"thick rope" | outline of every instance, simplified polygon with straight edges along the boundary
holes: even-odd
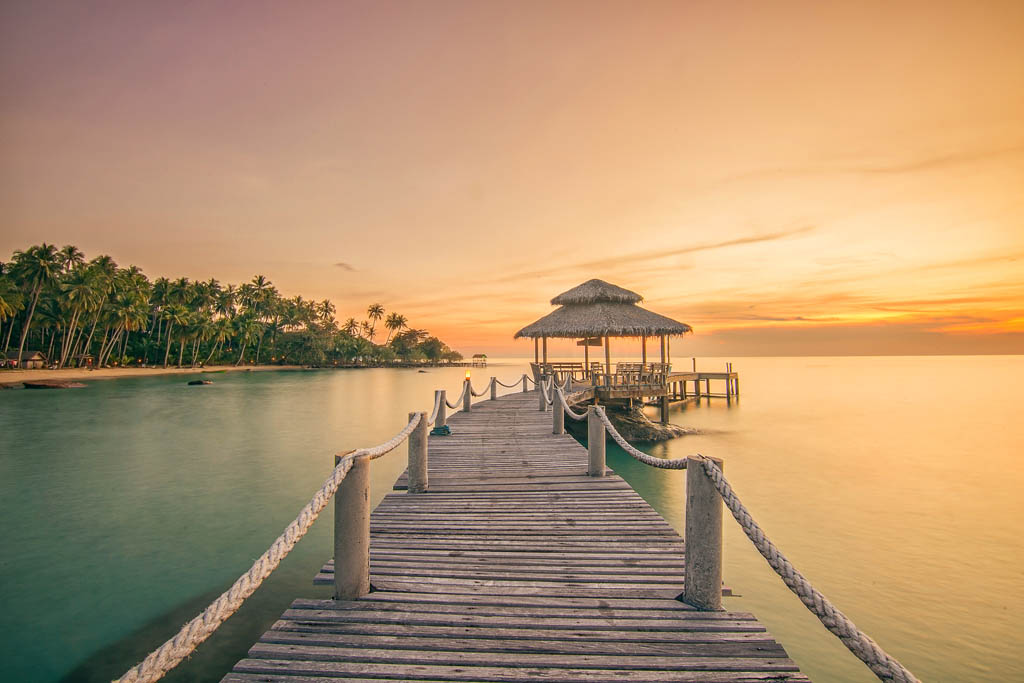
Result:
[[[495,378],[494,381],[500,386],[506,388],[513,388],[517,387],[523,383],[521,379],[517,381],[512,384],[506,384]]]
[[[118,683],[146,683],[157,681],[189,655],[217,629],[222,623],[239,609],[243,603],[277,567],[309,529],[332,497],[358,457],[368,455],[373,459],[379,458],[400,445],[420,422],[420,414],[416,414],[401,432],[389,441],[370,449],[359,449],[341,458],[323,485],[278,538],[271,545],[235,583],[200,614],[184,626],[175,636],[168,640],[120,678]]]
[[[581,414],[574,412],[571,408],[562,390],[559,387],[556,392],[565,414],[575,421],[580,421],[588,418],[586,413]]]
[[[488,393],[490,384],[488,382],[487,388],[483,391],[478,393],[473,389],[471,384],[469,384],[469,388],[472,396],[475,397],[481,397]]]
[[[462,400],[465,394],[465,388],[466,384],[464,382],[463,388],[459,395],[454,404],[447,400],[447,393],[446,396],[446,404],[448,408],[453,409],[460,408]]]
[[[548,381],[543,381],[539,384],[544,396],[545,402],[550,406],[553,402],[553,394],[552,389],[554,386],[554,380],[552,376]]]
[[[658,458],[642,452],[631,445],[625,440],[610,421],[603,406],[596,406],[596,412],[604,424],[608,432],[621,448],[634,458],[643,463],[653,467],[667,469],[686,469],[687,463],[687,458],[669,460]]]
[[[898,683],[921,683],[914,675],[895,659],[889,655],[872,639],[856,627],[854,623],[831,603],[797,570],[766,536],[737,496],[724,476],[723,472],[714,461],[704,458],[703,469],[722,497],[725,503],[747,536],[770,565],[807,608],[818,618],[825,627],[839,638],[853,654],[866,664],[880,680]]]

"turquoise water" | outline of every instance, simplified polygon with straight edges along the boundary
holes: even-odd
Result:
[[[465,370],[368,370],[218,374],[212,386],[188,387],[180,376],[97,381],[75,391],[0,391],[0,527],[5,531],[0,566],[0,680],[105,681],[123,672],[222,592],[279,533],[327,476],[335,452],[385,441],[404,425],[409,410],[430,408],[433,388],[457,389]],[[740,401],[715,400],[674,410],[672,420],[702,432],[647,450],[673,457],[696,451],[721,458],[738,493],[783,552],[849,616],[925,681],[996,681],[1024,679],[1023,641],[1012,619],[1024,608],[1024,543],[1021,539],[1024,435],[1016,392],[1024,383],[1024,357],[733,359],[742,381]],[[728,608],[752,611],[765,622],[805,671],[818,681],[875,680],[786,590],[730,519],[726,520],[725,577],[739,597],[728,600]],[[327,595],[310,580],[330,552],[330,518],[321,520],[252,599],[167,680],[212,680],[223,674],[296,596]],[[680,530],[686,474],[646,469],[611,447],[609,462]],[[373,463],[373,497],[379,501],[403,468],[404,449]],[[520,376],[521,364],[474,370],[477,387],[492,373],[505,380]],[[720,360],[699,360],[700,367],[719,368]]]

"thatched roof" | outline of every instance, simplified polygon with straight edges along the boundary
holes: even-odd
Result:
[[[553,298],[552,304],[562,304],[558,309],[517,332],[514,337],[536,338],[540,337],[575,338],[602,336],[629,337],[669,335],[679,336],[692,332],[692,328],[688,325],[639,307],[635,303],[642,300],[641,295],[597,279],[582,284]]]
[[[622,288],[599,279],[592,279],[560,294],[551,300],[551,305],[562,305],[585,304],[602,302],[635,304],[643,301],[643,297],[637,293]]]

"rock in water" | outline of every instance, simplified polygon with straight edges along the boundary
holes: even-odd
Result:
[[[656,442],[669,440],[684,435],[697,433],[697,430],[683,427],[673,424],[663,424],[651,422],[640,408],[635,407],[629,410],[617,409],[608,409],[607,414],[610,420],[622,436],[629,442]]]
[[[188,382],[188,385],[192,386],[205,385],[210,385],[214,383],[209,380],[193,380]]]

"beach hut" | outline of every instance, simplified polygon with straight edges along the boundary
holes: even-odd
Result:
[[[487,354],[478,353],[473,355],[471,361],[472,367],[487,367]]]
[[[19,367],[23,369],[41,369],[46,367],[47,361],[46,355],[39,351],[25,351],[22,354],[18,362]]]
[[[647,361],[647,337],[659,337],[661,344],[661,363],[668,364],[667,339],[673,336],[680,336],[693,332],[689,325],[647,310],[637,305],[644,298],[639,294],[599,279],[592,279],[560,294],[550,301],[560,308],[518,331],[513,338],[533,338],[535,343],[535,363],[547,363],[547,338],[563,338],[582,339],[585,356],[585,370],[590,371],[588,348],[598,340],[602,340],[605,352],[605,373],[612,374],[609,338],[614,337],[639,337],[642,341],[642,358],[645,365]]]

